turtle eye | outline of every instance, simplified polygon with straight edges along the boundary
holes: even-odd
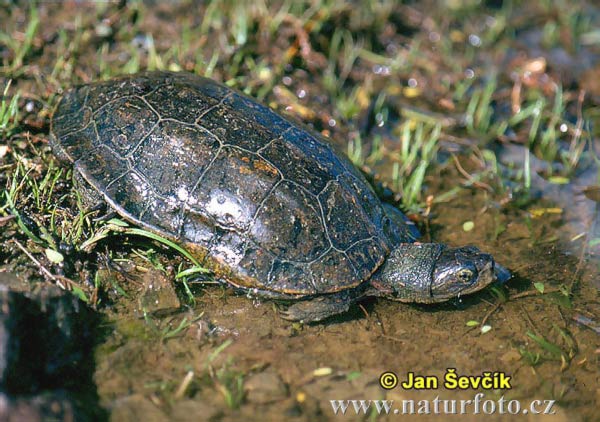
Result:
[[[473,271],[469,269],[461,269],[457,274],[457,279],[462,283],[469,283],[473,276]]]

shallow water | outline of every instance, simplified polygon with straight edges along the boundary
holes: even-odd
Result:
[[[435,305],[406,305],[383,300],[367,299],[344,316],[313,325],[292,324],[279,318],[276,305],[269,301],[252,300],[218,287],[205,287],[194,309],[159,321],[175,327],[182,318],[201,317],[179,337],[165,341],[137,338],[147,327],[130,313],[121,311],[111,317],[116,329],[98,350],[96,379],[102,403],[113,410],[113,415],[127,415],[129,406],[155,414],[158,410],[174,417],[191,411],[210,415],[219,420],[254,419],[258,413],[269,415],[274,420],[283,415],[296,420],[328,420],[334,415],[329,400],[386,398],[398,404],[403,400],[472,399],[477,392],[483,392],[487,399],[519,400],[523,407],[533,400],[556,400],[554,420],[592,420],[594,411],[591,405],[598,397],[597,382],[598,334],[573,320],[585,316],[595,319],[600,310],[596,291],[597,269],[594,261],[581,260],[571,245],[566,248],[559,234],[565,224],[562,216],[552,214],[525,222],[524,211],[501,207],[482,190],[465,190],[450,202],[434,206],[430,226],[432,239],[455,245],[474,244],[491,253],[514,274],[503,290],[505,295],[527,295],[502,301],[488,290],[450,303]],[[380,373],[392,370],[401,380],[409,373],[437,376],[442,380],[448,368],[455,368],[457,374],[480,375],[485,371],[502,372],[511,377],[511,390],[469,389],[462,392],[441,387],[431,390],[406,390],[399,387],[387,391],[378,386]],[[235,392],[235,377],[242,378],[247,398],[237,410],[227,407],[223,385]],[[542,282],[547,292],[564,285],[573,285],[572,307],[565,306],[558,293],[540,295],[532,286]],[[193,378],[182,399],[173,401],[173,394],[188,372],[193,371]],[[527,334],[541,336],[561,350],[553,356]],[[441,187],[459,177],[447,168],[435,178]],[[484,321],[490,330],[482,334],[481,325],[469,328],[467,321]],[[474,229],[468,232],[463,231],[464,221],[473,221]],[[507,227],[495,239],[493,234],[499,224]],[[534,365],[525,357],[527,353],[540,358]],[[211,355],[223,344],[227,345],[214,360]],[[489,420],[503,420],[503,416],[495,414]],[[522,420],[537,420],[534,416],[524,415]]]

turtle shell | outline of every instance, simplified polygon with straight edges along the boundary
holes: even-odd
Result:
[[[186,73],[148,72],[72,88],[64,95],[53,114],[50,142],[56,157],[68,163],[126,220],[187,246],[221,279],[242,288],[301,296],[333,292],[357,286],[381,266],[392,247],[401,242],[411,242],[410,230],[401,218],[390,218],[365,178],[343,155],[336,153],[320,135],[291,122],[265,106],[212,80]]]

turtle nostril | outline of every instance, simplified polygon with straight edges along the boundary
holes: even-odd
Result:
[[[512,275],[509,270],[498,264],[494,262],[493,270],[495,275],[498,282],[503,283],[504,283],[509,280],[512,276]]]

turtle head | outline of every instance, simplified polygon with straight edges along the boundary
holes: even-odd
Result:
[[[510,278],[510,273],[503,267],[495,263],[494,258],[489,254],[481,252],[477,247],[471,246],[452,248],[447,247],[442,250],[435,263],[434,270],[432,274],[430,288],[432,301],[437,302],[446,300],[477,291],[496,281],[504,282]]]
[[[441,302],[480,290],[496,280],[503,282],[510,278],[510,273],[500,265],[496,264],[492,256],[473,246],[454,248],[441,244],[420,244],[401,244],[391,253],[381,273],[380,280],[373,282],[374,286],[398,301],[428,303]]]

